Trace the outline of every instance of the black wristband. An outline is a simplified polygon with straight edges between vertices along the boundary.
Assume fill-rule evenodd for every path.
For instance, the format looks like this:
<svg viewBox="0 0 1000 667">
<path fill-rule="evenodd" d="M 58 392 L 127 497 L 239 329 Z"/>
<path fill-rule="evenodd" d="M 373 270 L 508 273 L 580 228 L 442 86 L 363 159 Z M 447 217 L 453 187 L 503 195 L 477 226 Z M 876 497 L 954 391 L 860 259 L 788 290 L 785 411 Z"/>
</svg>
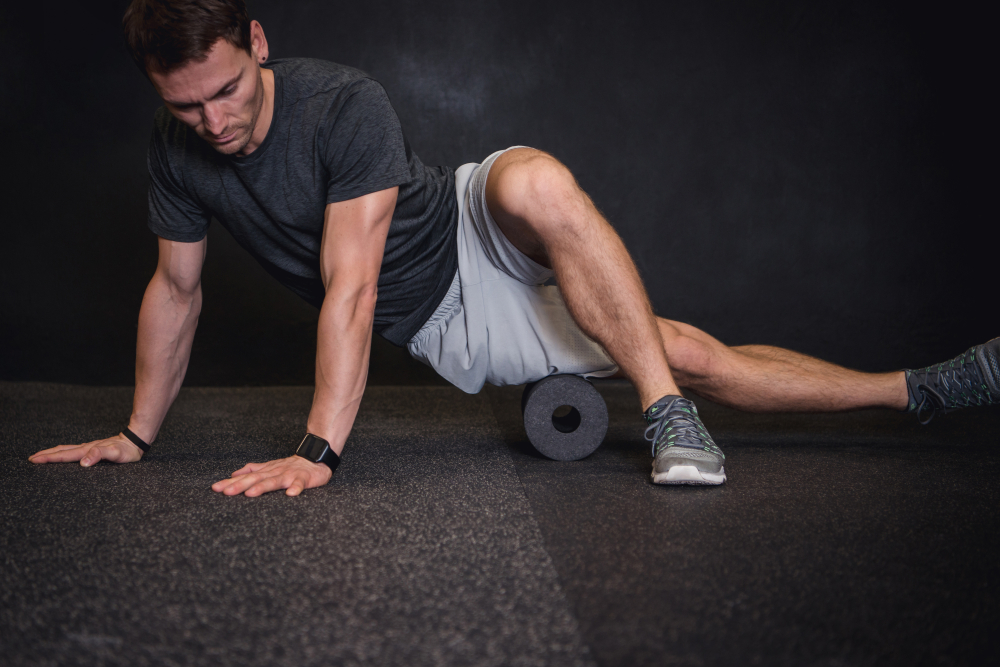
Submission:
<svg viewBox="0 0 1000 667">
<path fill-rule="evenodd" d="M 330 447 L 327 441 L 314 435 L 307 433 L 297 450 L 295 454 L 315 463 L 322 463 L 326 465 L 334 472 L 339 465 L 340 457 Z"/>
<path fill-rule="evenodd" d="M 150 445 L 148 444 L 140 438 L 127 427 L 125 427 L 122 432 L 125 437 L 138 447 L 145 453 L 150 449 Z"/>
</svg>

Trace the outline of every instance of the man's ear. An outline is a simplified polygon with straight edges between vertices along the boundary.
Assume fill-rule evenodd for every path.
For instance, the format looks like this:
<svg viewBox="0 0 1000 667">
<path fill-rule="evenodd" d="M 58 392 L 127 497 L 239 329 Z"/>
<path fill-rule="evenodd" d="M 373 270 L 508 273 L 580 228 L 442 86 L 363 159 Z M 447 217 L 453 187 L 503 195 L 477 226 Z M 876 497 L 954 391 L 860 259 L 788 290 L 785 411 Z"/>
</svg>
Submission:
<svg viewBox="0 0 1000 667">
<path fill-rule="evenodd" d="M 257 21 L 253 20 L 250 27 L 251 34 L 250 35 L 252 55 L 258 65 L 263 64 L 269 58 L 269 50 L 266 38 L 261 24 Z"/>
</svg>

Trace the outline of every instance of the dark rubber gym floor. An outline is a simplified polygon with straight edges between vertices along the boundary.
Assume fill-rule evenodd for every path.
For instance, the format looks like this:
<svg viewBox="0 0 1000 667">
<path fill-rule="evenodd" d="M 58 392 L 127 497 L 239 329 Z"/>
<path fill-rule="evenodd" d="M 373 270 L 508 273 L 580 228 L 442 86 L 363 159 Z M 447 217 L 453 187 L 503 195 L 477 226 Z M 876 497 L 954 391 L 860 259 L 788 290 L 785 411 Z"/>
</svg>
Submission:
<svg viewBox="0 0 1000 667">
<path fill-rule="evenodd" d="M 41 448 L 118 432 L 131 406 L 131 389 L 0 382 L 0 664 L 17 665 L 981 665 L 1000 658 L 1000 593 L 996 433 L 1000 433 L 1000 410 L 981 409 L 940 416 L 927 428 L 905 415 L 877 411 L 835 415 L 745 415 L 698 401 L 706 423 L 727 455 L 728 484 L 717 488 L 654 487 L 635 397 L 625 385 L 604 385 L 612 422 L 605 445 L 584 461 L 559 463 L 540 458 L 523 439 L 517 389 L 489 390 L 474 397 L 446 387 L 370 387 L 344 459 L 331 484 L 300 496 L 222 497 L 208 487 L 245 463 L 291 454 L 310 405 L 311 388 L 184 389 L 154 448 L 140 464 L 30 465 L 25 457 Z"/>
</svg>

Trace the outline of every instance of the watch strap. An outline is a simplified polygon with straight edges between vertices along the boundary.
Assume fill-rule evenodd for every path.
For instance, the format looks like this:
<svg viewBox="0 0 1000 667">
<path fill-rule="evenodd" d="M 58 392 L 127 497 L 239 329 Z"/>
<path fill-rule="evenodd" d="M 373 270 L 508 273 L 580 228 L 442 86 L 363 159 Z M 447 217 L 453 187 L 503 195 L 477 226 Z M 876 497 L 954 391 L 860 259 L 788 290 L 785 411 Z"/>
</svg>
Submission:
<svg viewBox="0 0 1000 667">
<path fill-rule="evenodd" d="M 315 463 L 322 463 L 326 465 L 333 471 L 339 466 L 340 458 L 330 447 L 328 442 L 324 439 L 314 435 L 307 433 L 295 452 L 295 454 Z"/>
</svg>

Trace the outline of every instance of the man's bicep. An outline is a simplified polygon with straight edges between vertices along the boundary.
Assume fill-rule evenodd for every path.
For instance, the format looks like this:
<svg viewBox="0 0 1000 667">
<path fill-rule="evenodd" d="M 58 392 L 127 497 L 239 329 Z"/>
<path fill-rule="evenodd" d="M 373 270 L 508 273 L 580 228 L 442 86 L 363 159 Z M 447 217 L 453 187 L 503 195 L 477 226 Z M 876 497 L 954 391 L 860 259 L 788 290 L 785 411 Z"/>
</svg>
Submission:
<svg viewBox="0 0 1000 667">
<path fill-rule="evenodd" d="M 328 204 L 325 210 L 324 226 L 320 259 L 321 276 L 327 290 L 335 282 L 360 288 L 364 285 L 376 285 L 387 237 L 398 194 L 398 187 L 393 187 L 349 200 Z"/>
<path fill-rule="evenodd" d="M 193 294 L 200 284 L 201 272 L 207 250 L 207 237 L 195 242 L 184 242 L 172 241 L 158 237 L 159 254 L 157 272 L 170 283 L 172 287 L 185 294 Z"/>
</svg>

